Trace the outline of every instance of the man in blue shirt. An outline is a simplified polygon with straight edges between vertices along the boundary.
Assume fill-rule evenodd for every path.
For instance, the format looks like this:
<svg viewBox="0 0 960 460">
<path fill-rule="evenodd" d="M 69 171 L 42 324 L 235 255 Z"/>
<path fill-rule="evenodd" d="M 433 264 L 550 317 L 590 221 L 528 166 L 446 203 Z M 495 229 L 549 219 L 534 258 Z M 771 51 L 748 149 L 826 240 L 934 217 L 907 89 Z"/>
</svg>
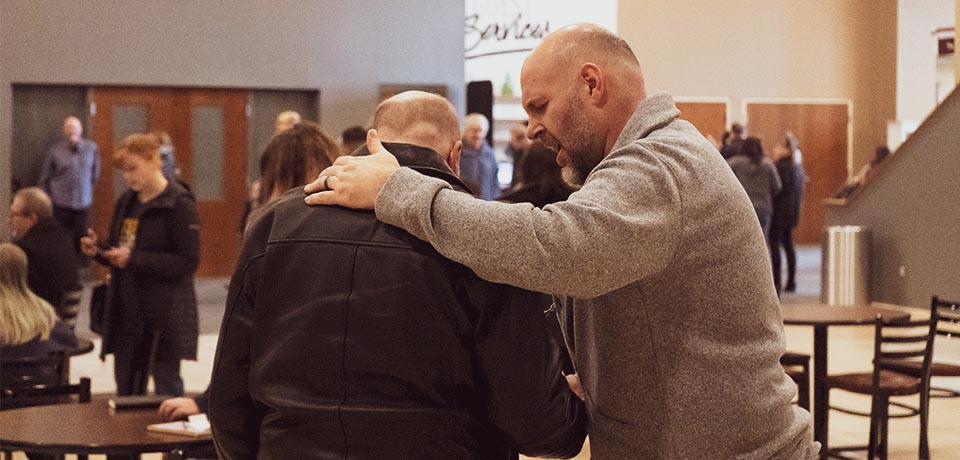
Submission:
<svg viewBox="0 0 960 460">
<path fill-rule="evenodd" d="M 89 218 L 89 209 L 92 204 L 93 188 L 100 175 L 100 162 L 98 148 L 95 143 L 82 137 L 83 129 L 80 121 L 77 117 L 71 116 L 64 120 L 64 139 L 52 146 L 44 163 L 38 185 L 50 196 L 54 207 L 54 217 L 70 235 L 77 253 L 79 254 L 79 238 L 86 234 Z"/>
<path fill-rule="evenodd" d="M 460 168 L 460 177 L 477 196 L 484 200 L 494 200 L 501 194 L 497 177 L 498 167 L 493 148 L 487 143 L 485 138 L 489 127 L 489 122 L 484 115 L 477 113 L 470 113 L 464 119 Z"/>
</svg>

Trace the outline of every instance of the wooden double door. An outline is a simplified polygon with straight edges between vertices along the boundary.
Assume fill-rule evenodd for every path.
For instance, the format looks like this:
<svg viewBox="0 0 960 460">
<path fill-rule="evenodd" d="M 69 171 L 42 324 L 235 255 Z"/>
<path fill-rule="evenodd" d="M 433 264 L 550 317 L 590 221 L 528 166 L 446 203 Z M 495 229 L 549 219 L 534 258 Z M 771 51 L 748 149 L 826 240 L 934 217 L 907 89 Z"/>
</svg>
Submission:
<svg viewBox="0 0 960 460">
<path fill-rule="evenodd" d="M 94 204 L 91 218 L 94 229 L 104 238 L 108 231 L 115 201 L 126 187 L 112 161 L 115 148 L 128 134 L 158 131 L 166 131 L 172 140 L 175 158 L 181 177 L 191 188 L 196 198 L 201 224 L 201 256 L 197 275 L 203 277 L 229 276 L 233 271 L 239 253 L 240 241 L 239 227 L 245 205 L 247 169 L 247 92 L 238 90 L 98 87 L 91 89 L 90 97 L 95 111 L 92 118 L 92 138 L 100 147 L 102 169 L 101 178 L 94 190 Z"/>
<path fill-rule="evenodd" d="M 801 208 L 800 222 L 794 233 L 794 241 L 799 244 L 817 244 L 820 240 L 825 217 L 823 200 L 831 197 L 845 182 L 848 174 L 850 106 L 846 101 L 809 101 L 805 100 L 787 101 L 753 101 L 746 101 L 745 107 L 748 135 L 761 138 L 765 153 L 769 155 L 776 144 L 783 142 L 787 131 L 792 131 L 798 139 L 806 175 L 806 188 Z M 727 107 L 725 102 L 693 101 L 678 101 L 677 105 L 681 112 L 680 117 L 694 124 L 704 136 L 710 135 L 719 140 L 726 128 Z"/>
<path fill-rule="evenodd" d="M 845 183 L 848 171 L 850 107 L 847 102 L 808 102 L 799 100 L 795 102 L 747 102 L 746 107 L 748 134 L 761 138 L 765 153 L 769 154 L 775 145 L 784 141 L 786 132 L 791 130 L 798 140 L 806 176 L 806 185 L 800 212 L 800 221 L 794 232 L 794 241 L 799 244 L 819 244 L 825 221 L 824 199 L 829 198 Z"/>
</svg>

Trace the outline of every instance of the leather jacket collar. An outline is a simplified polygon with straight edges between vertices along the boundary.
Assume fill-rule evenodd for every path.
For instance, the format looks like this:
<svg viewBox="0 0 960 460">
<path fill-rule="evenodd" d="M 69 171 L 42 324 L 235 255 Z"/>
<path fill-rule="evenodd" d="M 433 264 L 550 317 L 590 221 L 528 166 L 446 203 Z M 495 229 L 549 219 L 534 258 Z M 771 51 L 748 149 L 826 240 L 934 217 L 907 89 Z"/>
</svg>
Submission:
<svg viewBox="0 0 960 460">
<path fill-rule="evenodd" d="M 456 189 L 470 193 L 468 188 L 453 172 L 441 156 L 435 151 L 429 148 L 403 143 L 395 143 L 383 142 L 384 147 L 397 158 L 402 167 L 408 167 L 422 174 L 444 180 Z M 352 156 L 365 156 L 370 154 L 365 145 L 357 149 Z"/>
</svg>

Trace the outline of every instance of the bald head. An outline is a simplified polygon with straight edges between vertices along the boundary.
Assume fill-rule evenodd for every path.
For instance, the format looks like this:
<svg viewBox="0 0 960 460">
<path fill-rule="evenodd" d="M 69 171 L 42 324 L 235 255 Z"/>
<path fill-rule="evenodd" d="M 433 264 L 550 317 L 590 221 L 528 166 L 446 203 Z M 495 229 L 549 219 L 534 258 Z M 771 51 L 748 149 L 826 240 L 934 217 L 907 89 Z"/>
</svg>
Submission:
<svg viewBox="0 0 960 460">
<path fill-rule="evenodd" d="M 64 136 L 70 143 L 75 145 L 81 140 L 83 129 L 80 121 L 77 117 L 71 116 L 64 120 L 63 130 Z"/>
<path fill-rule="evenodd" d="M 525 60 L 521 73 L 522 104 L 529 117 L 527 138 L 540 140 L 549 148 L 557 152 L 557 160 L 570 184 L 581 184 L 597 164 L 609 153 L 627 122 L 638 106 L 646 97 L 642 72 L 638 61 L 627 43 L 602 27 L 591 24 L 577 24 L 552 32 Z"/>
<path fill-rule="evenodd" d="M 529 57 L 533 58 L 538 55 L 548 59 L 554 60 L 554 64 L 565 67 L 577 67 L 586 62 L 609 66 L 615 65 L 624 69 L 631 69 L 639 73 L 641 68 L 639 62 L 629 45 L 624 40 L 607 30 L 594 24 L 575 24 L 560 29 L 548 35 Z"/>
<path fill-rule="evenodd" d="M 276 135 L 301 123 L 301 117 L 299 113 L 294 111 L 284 111 L 277 115 L 275 130 Z"/>
<path fill-rule="evenodd" d="M 419 91 L 406 91 L 385 100 L 378 107 L 374 115 L 373 128 L 377 130 L 382 141 L 411 144 L 432 149 L 447 159 L 456 144 L 460 139 L 460 125 L 452 104 L 444 98 L 435 94 Z"/>
</svg>

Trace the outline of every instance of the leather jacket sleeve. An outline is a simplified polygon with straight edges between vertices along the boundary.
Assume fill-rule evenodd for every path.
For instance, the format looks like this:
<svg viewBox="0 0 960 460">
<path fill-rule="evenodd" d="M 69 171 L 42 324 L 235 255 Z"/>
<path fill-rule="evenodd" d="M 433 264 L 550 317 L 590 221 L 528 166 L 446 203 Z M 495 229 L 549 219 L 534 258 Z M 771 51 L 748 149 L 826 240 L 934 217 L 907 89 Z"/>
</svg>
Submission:
<svg viewBox="0 0 960 460">
<path fill-rule="evenodd" d="M 586 435 L 586 412 L 584 404 L 569 388 L 562 371 L 565 360 L 565 350 L 557 339 L 559 325 L 555 312 L 547 311 L 551 304 L 548 296 L 504 285 L 484 283 L 484 309 L 475 332 L 477 373 L 485 389 L 485 399 L 482 404 L 489 420 L 516 443 L 515 449 L 527 456 L 551 458 L 568 458 L 579 454 Z"/>
<path fill-rule="evenodd" d="M 256 459 L 259 446 L 259 430 L 262 413 L 251 398 L 247 384 L 251 357 L 251 331 L 253 326 L 254 308 L 261 269 L 262 253 L 266 243 L 257 241 L 258 236 L 265 241 L 266 234 L 259 235 L 251 233 L 245 241 L 237 269 L 231 280 L 227 303 L 218 343 L 211 382 L 208 388 L 208 414 L 219 459 Z"/>
</svg>

